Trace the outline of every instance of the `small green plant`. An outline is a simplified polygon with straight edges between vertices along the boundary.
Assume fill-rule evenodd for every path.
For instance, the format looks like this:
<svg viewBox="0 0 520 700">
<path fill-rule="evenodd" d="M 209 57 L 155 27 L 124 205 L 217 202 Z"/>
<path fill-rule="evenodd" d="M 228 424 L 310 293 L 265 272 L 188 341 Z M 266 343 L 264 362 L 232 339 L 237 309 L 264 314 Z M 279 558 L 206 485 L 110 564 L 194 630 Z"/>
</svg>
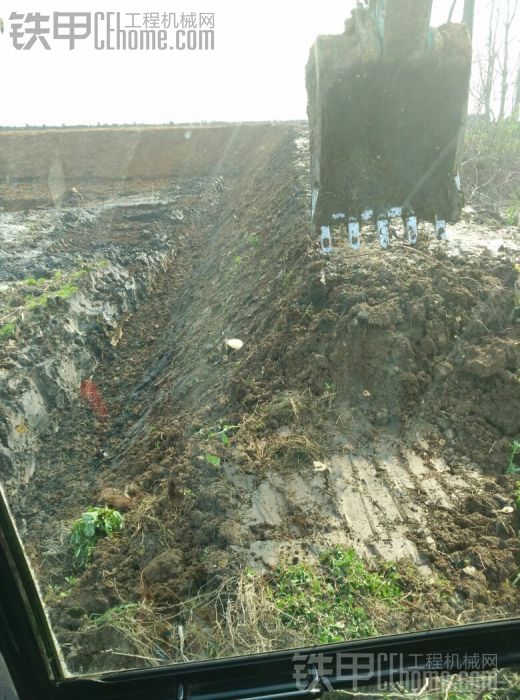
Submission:
<svg viewBox="0 0 520 700">
<path fill-rule="evenodd" d="M 511 452 L 506 472 L 507 475 L 514 475 L 520 473 L 520 467 L 516 463 L 516 457 L 520 452 L 520 440 L 514 440 L 511 444 Z"/>
<path fill-rule="evenodd" d="M 520 481 L 516 482 L 515 487 L 513 494 L 514 501 L 515 503 L 516 508 L 520 513 Z"/>
<path fill-rule="evenodd" d="M 202 561 L 207 561 L 209 558 L 210 552 L 208 547 L 206 545 L 202 551 L 199 556 L 199 561 L 204 562 Z"/>
<path fill-rule="evenodd" d="M 218 429 L 213 429 L 209 431 L 207 437 L 210 439 L 216 437 L 221 441 L 224 446 L 228 446 L 230 442 L 230 433 L 237 430 L 241 426 L 237 425 L 229 425 L 225 424 L 221 426 L 219 424 Z"/>
<path fill-rule="evenodd" d="M 14 336 L 16 329 L 16 325 L 14 322 L 10 322 L 0 326 L 0 342 L 5 341 Z"/>
<path fill-rule="evenodd" d="M 46 600 L 63 600 L 70 596 L 74 589 L 79 583 L 79 578 L 73 575 L 64 577 L 66 585 L 63 588 L 55 584 L 50 584 L 46 587 L 45 594 Z"/>
<path fill-rule="evenodd" d="M 272 597 L 277 608 L 281 611 L 285 625 L 300 632 L 308 643 L 329 643 L 351 638 L 371 636 L 377 633 L 369 608 L 374 605 L 395 606 L 402 595 L 399 585 L 399 579 L 392 565 L 386 564 L 377 572 L 371 572 L 354 550 L 336 546 L 321 553 L 318 565 L 300 564 L 288 566 L 280 566 L 275 570 L 271 582 Z"/>
<path fill-rule="evenodd" d="M 50 584 L 46 587 L 44 595 L 46 602 L 51 601 L 55 601 L 62 600 L 68 597 L 70 591 L 66 590 L 62 590 L 56 585 Z"/>
<path fill-rule="evenodd" d="M 221 463 L 221 458 L 216 455 L 209 453 L 204 456 L 206 457 L 205 458 L 206 462 L 216 467 L 220 467 Z"/>
<path fill-rule="evenodd" d="M 506 224 L 509 226 L 514 226 L 518 224 L 520 219 L 519 220 L 520 214 L 520 204 L 515 204 L 511 206 L 506 210 Z"/>
<path fill-rule="evenodd" d="M 74 551 L 74 558 L 75 562 L 79 568 L 83 568 L 89 563 L 94 549 L 98 540 L 103 537 L 109 537 L 123 529 L 124 523 L 124 518 L 122 514 L 116 510 L 106 507 L 90 507 L 82 516 L 73 522 L 70 542 Z"/>
</svg>

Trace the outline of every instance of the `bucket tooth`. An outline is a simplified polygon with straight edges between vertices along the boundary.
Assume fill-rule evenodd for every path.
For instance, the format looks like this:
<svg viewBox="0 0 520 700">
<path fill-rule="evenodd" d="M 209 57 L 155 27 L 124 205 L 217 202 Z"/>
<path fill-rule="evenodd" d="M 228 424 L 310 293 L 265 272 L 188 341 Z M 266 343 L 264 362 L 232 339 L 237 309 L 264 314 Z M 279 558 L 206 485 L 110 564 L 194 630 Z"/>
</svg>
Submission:
<svg viewBox="0 0 520 700">
<path fill-rule="evenodd" d="M 320 242 L 322 253 L 327 254 L 332 253 L 332 244 L 330 228 L 329 226 L 322 226 L 320 233 Z"/>
<path fill-rule="evenodd" d="M 360 226 L 358 221 L 355 217 L 350 217 L 347 224 L 350 245 L 353 250 L 359 250 L 360 246 Z"/>
<path fill-rule="evenodd" d="M 438 240 L 446 240 L 447 236 L 446 229 L 446 223 L 445 219 L 437 218 L 436 216 L 435 221 L 435 228 L 436 236 Z"/>
<path fill-rule="evenodd" d="M 386 212 L 385 214 L 378 215 L 377 226 L 379 241 L 381 248 L 386 249 L 389 247 L 389 224 Z"/>
<path fill-rule="evenodd" d="M 417 217 L 413 213 L 409 213 L 404 219 L 404 223 L 407 241 L 412 245 L 414 245 L 417 243 L 418 235 L 418 228 Z"/>
</svg>

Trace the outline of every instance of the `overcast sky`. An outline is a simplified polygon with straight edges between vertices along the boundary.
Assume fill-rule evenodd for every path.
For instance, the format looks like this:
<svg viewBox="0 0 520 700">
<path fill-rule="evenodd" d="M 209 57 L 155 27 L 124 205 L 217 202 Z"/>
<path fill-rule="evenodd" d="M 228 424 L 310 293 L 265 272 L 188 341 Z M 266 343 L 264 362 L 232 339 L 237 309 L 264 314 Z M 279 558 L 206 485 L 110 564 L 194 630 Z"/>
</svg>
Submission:
<svg viewBox="0 0 520 700">
<path fill-rule="evenodd" d="M 318 33 L 340 32 L 353 3 L 348 0 L 324 0 L 303 3 L 299 0 L 265 0 L 247 3 L 237 0 L 156 0 L 153 4 L 130 0 L 114 0 L 108 5 L 97 0 L 74 2 L 74 11 L 140 13 L 134 22 L 141 22 L 144 12 L 196 12 L 215 13 L 215 51 L 95 51 L 90 40 L 79 41 L 75 51 L 68 51 L 67 42 L 49 39 L 51 50 L 47 51 L 38 44 L 25 51 L 16 51 L 9 36 L 11 11 L 23 13 L 34 11 L 34 4 L 16 0 L 0 0 L 0 17 L 4 18 L 5 30 L 0 37 L 1 92 L 0 125 L 104 123 L 162 123 L 171 121 L 292 119 L 305 118 L 306 97 L 304 79 L 304 69 L 310 45 Z M 71 11 L 71 1 L 56 0 L 52 2 L 38 2 L 38 12 Z M 451 0 L 434 0 L 433 25 L 446 21 Z M 477 15 L 477 40 L 482 41 L 482 28 Z M 488 0 L 475 0 L 482 5 Z"/>
</svg>

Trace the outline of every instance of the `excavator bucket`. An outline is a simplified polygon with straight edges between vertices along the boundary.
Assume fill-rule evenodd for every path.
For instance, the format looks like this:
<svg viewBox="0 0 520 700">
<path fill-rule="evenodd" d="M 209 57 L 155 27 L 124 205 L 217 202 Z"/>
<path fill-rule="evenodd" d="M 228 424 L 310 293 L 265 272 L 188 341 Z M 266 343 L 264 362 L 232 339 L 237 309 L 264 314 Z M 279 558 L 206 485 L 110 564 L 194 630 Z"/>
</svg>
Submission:
<svg viewBox="0 0 520 700">
<path fill-rule="evenodd" d="M 372 0 L 356 6 L 341 35 L 320 35 L 311 49 L 306 71 L 311 157 L 313 231 L 320 235 L 324 253 L 331 250 L 331 226 L 344 225 L 352 248 L 359 249 L 362 226 L 376 226 L 382 248 L 389 245 L 389 219 L 403 217 L 405 234 L 411 244 L 417 241 L 417 218 L 435 222 L 438 238 L 444 237 L 446 221 L 458 220 L 463 203 L 458 170 L 460 149 L 466 120 L 471 66 L 471 37 L 466 25 L 449 23 L 436 29 L 430 28 L 432 0 Z"/>
</svg>

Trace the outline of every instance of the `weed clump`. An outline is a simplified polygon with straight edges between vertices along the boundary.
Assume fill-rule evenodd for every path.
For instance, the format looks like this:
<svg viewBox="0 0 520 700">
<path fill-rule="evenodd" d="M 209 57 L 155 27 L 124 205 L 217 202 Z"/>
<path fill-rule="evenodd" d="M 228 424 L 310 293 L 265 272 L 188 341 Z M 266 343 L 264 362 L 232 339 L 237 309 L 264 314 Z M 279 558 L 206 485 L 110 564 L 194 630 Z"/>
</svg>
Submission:
<svg viewBox="0 0 520 700">
<path fill-rule="evenodd" d="M 91 507 L 79 518 L 73 523 L 70 541 L 74 553 L 73 554 L 75 563 L 78 568 L 85 568 L 91 559 L 93 551 L 99 539 L 103 537 L 110 537 L 115 533 L 119 532 L 123 529 L 124 523 L 124 517 L 119 511 L 106 507 Z"/>
<path fill-rule="evenodd" d="M 16 325 L 14 322 L 10 322 L 0 326 L 0 342 L 5 341 L 14 336 L 16 329 Z"/>
<path fill-rule="evenodd" d="M 519 453 L 520 455 L 520 440 L 514 440 L 511 444 L 511 451 L 508 465 L 506 469 L 506 475 L 514 475 L 520 473 L 520 466 L 516 464 L 516 458 Z"/>
<path fill-rule="evenodd" d="M 353 549 L 337 546 L 322 552 L 317 566 L 302 564 L 277 567 L 270 582 L 271 592 L 275 605 L 281 613 L 284 625 L 302 634 L 304 643 L 333 643 L 349 638 L 369 637 L 378 633 L 370 610 L 378 606 L 392 607 L 402 596 L 398 576 L 393 566 L 386 564 L 377 572 L 369 571 L 364 562 Z"/>
</svg>

